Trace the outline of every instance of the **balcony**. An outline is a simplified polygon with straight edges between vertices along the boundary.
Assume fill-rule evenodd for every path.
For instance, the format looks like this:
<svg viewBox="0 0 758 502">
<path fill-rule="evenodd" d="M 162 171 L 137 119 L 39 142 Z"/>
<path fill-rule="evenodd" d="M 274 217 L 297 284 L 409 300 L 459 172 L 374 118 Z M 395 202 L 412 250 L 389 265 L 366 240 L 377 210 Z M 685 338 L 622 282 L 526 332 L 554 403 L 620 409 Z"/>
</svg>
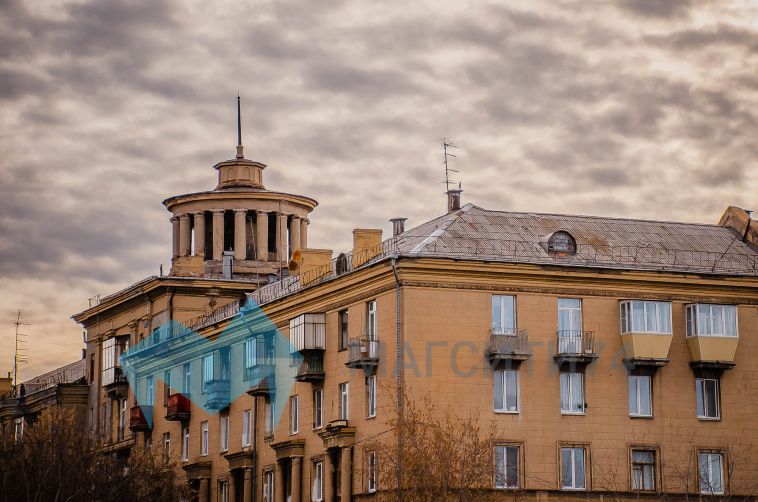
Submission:
<svg viewBox="0 0 758 502">
<path fill-rule="evenodd" d="M 189 420 L 191 415 L 191 404 L 189 399 L 181 393 L 176 393 L 168 396 L 167 401 L 167 406 L 165 419 L 168 421 L 180 421 L 185 422 Z"/>
<path fill-rule="evenodd" d="M 125 399 L 128 395 L 128 389 L 129 385 L 122 367 L 114 367 L 104 371 L 103 376 L 103 387 L 108 398 L 116 400 L 117 399 Z"/>
<path fill-rule="evenodd" d="M 258 364 L 246 369 L 246 380 L 250 381 L 251 385 L 247 391 L 250 396 L 267 396 L 275 390 L 275 366 L 272 361 L 266 364 Z"/>
<path fill-rule="evenodd" d="M 626 362 L 628 366 L 665 366 L 669 361 L 668 355 L 670 346 L 673 338 L 672 334 L 660 333 L 629 332 L 627 333 L 621 333 L 621 338 L 624 349 Z"/>
<path fill-rule="evenodd" d="M 133 432 L 142 431 L 146 431 L 150 429 L 150 425 L 148 421 L 147 417 L 152 417 L 153 406 L 141 406 L 133 406 L 130 410 L 130 420 L 129 427 Z"/>
<path fill-rule="evenodd" d="M 730 336 L 695 335 L 686 338 L 691 357 L 691 366 L 696 367 L 719 369 L 729 369 L 735 366 L 734 360 L 738 343 L 738 336 Z"/>
<path fill-rule="evenodd" d="M 528 345 L 528 335 L 526 329 L 492 329 L 490 333 L 490 340 L 488 350 L 488 355 L 491 363 L 503 361 L 519 362 L 528 359 L 531 355 Z"/>
<path fill-rule="evenodd" d="M 595 349 L 595 339 L 594 332 L 586 331 L 565 330 L 556 332 L 557 338 L 557 349 L 554 358 L 559 365 L 566 363 L 583 364 L 588 364 L 594 361 L 598 356 Z"/>
<path fill-rule="evenodd" d="M 362 368 L 365 370 L 375 369 L 378 365 L 379 361 L 379 341 L 366 338 L 352 338 L 348 340 L 348 358 L 346 366 L 350 368 Z"/>
<path fill-rule="evenodd" d="M 209 410 L 221 410 L 230 405 L 230 381 L 227 379 L 216 379 L 204 382 L 203 397 L 203 406 Z"/>
<path fill-rule="evenodd" d="M 302 382 L 318 382 L 323 381 L 325 377 L 323 359 L 323 350 L 314 351 L 304 351 L 301 353 L 303 358 L 299 366 L 296 380 Z"/>
</svg>

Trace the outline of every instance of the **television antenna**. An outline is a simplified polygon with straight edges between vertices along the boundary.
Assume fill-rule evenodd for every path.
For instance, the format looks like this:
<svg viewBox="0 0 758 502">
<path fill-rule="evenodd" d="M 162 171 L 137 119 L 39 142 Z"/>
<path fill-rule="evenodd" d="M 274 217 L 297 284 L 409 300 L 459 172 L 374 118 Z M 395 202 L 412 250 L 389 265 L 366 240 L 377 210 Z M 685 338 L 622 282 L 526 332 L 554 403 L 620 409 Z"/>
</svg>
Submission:
<svg viewBox="0 0 758 502">
<path fill-rule="evenodd" d="M 16 320 L 12 323 L 15 327 L 15 347 L 14 358 L 13 381 L 14 396 L 15 395 L 18 383 L 18 370 L 20 365 L 28 362 L 26 350 L 23 346 L 26 342 L 24 339 L 27 335 L 19 332 L 20 326 L 27 326 L 31 324 L 22 321 L 22 312 L 20 308 L 18 311 Z"/>
<path fill-rule="evenodd" d="M 450 173 L 459 173 L 459 171 L 449 167 L 449 163 L 448 161 L 449 157 L 458 157 L 449 151 L 452 149 L 459 149 L 460 147 L 454 144 L 450 138 L 444 138 L 440 141 L 442 141 L 444 159 L 445 175 L 445 179 L 443 183 L 446 185 L 446 193 L 450 191 L 450 187 L 451 183 L 455 186 L 455 181 L 451 180 Z M 458 190 L 461 190 L 461 183 L 459 180 L 458 185 Z"/>
</svg>

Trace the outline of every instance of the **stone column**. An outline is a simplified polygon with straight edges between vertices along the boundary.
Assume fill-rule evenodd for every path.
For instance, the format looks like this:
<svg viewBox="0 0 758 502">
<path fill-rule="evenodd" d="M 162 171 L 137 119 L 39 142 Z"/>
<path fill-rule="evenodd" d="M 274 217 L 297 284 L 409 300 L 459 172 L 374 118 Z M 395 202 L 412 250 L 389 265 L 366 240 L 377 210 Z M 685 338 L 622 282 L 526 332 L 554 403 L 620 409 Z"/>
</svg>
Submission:
<svg viewBox="0 0 758 502">
<path fill-rule="evenodd" d="M 244 260 L 246 257 L 246 230 L 245 226 L 246 220 L 246 209 L 235 209 L 234 212 L 235 223 L 234 232 L 234 260 Z"/>
<path fill-rule="evenodd" d="M 341 447 L 341 502 L 350 502 L 352 495 L 352 480 L 351 451 L 351 447 Z"/>
<path fill-rule="evenodd" d="M 230 469 L 228 479 L 228 500 L 231 502 L 237 502 L 236 495 L 235 473 Z"/>
<path fill-rule="evenodd" d="M 290 247 L 292 251 L 299 249 L 301 249 L 301 226 L 299 217 L 293 216 L 290 223 Z"/>
<path fill-rule="evenodd" d="M 300 224 L 301 224 L 300 235 L 300 249 L 307 249 L 307 229 L 309 222 L 308 218 L 302 218 Z"/>
<path fill-rule="evenodd" d="M 334 502 L 335 498 L 334 496 L 333 469 L 331 456 L 327 450 L 324 455 L 323 487 L 324 491 L 323 494 L 324 502 Z"/>
<path fill-rule="evenodd" d="M 170 221 L 172 225 L 172 240 L 173 252 L 172 256 L 175 257 L 179 256 L 180 242 L 180 226 L 178 217 L 171 217 Z"/>
<path fill-rule="evenodd" d="M 274 473 L 274 498 L 276 502 L 286 502 L 285 489 L 283 467 L 284 463 L 280 461 L 277 461 L 275 466 Z"/>
<path fill-rule="evenodd" d="M 194 219 L 194 233 L 195 251 L 195 255 L 204 258 L 205 254 L 205 214 L 202 210 L 197 212 L 193 213 Z"/>
<path fill-rule="evenodd" d="M 191 253 L 191 231 L 190 218 L 189 214 L 184 214 L 179 216 L 180 228 L 180 256 L 189 256 Z"/>
<path fill-rule="evenodd" d="M 302 457 L 292 457 L 291 464 L 291 481 L 292 485 L 291 490 L 291 502 L 301 502 L 301 481 L 302 461 Z"/>
<path fill-rule="evenodd" d="M 268 214 L 266 211 L 256 210 L 256 254 L 255 258 L 259 261 L 268 261 Z"/>
<path fill-rule="evenodd" d="M 252 502 L 253 488 L 253 475 L 252 468 L 246 467 L 244 470 L 244 475 L 243 498 L 243 502 Z"/>
<path fill-rule="evenodd" d="M 213 234 L 213 250 L 212 259 L 218 261 L 222 260 L 222 256 L 224 244 L 224 211 L 219 209 L 213 209 L 213 221 L 212 219 L 213 226 L 212 230 Z"/>
<path fill-rule="evenodd" d="M 277 228 L 277 260 L 280 262 L 284 262 L 288 260 L 287 239 L 287 214 L 283 213 L 278 213 L 277 218 L 278 223 Z"/>
<path fill-rule="evenodd" d="M 199 482 L 199 502 L 209 502 L 209 478 L 201 478 Z"/>
</svg>

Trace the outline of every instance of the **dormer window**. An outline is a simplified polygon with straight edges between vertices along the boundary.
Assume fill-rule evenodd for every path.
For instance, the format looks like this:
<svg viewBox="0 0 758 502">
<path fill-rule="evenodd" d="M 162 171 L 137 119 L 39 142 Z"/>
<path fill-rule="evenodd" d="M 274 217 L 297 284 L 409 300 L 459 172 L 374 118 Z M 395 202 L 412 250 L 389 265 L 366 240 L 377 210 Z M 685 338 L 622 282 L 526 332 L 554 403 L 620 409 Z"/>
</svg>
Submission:
<svg viewBox="0 0 758 502">
<path fill-rule="evenodd" d="M 577 249 L 574 237 L 569 233 L 565 231 L 555 231 L 548 239 L 548 251 L 551 252 L 573 254 L 575 254 Z"/>
</svg>

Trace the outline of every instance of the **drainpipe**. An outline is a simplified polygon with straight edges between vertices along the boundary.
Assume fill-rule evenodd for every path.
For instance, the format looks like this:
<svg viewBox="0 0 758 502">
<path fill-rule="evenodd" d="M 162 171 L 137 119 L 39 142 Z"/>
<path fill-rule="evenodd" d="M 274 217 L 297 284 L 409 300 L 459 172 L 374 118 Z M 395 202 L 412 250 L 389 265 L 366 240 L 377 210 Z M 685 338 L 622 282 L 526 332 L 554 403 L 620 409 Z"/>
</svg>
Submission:
<svg viewBox="0 0 758 502">
<path fill-rule="evenodd" d="M 397 445 L 398 451 L 396 479 L 397 485 L 397 500 L 402 502 L 403 498 L 402 483 L 402 455 L 403 441 L 402 422 L 404 415 L 403 395 L 404 391 L 402 367 L 403 369 L 404 356 L 402 340 L 401 319 L 401 282 L 397 270 L 397 261 L 400 257 L 396 254 L 392 256 L 391 264 L 396 284 L 395 292 L 396 300 L 396 346 L 397 356 L 396 367 L 397 389 L 398 425 Z"/>
<path fill-rule="evenodd" d="M 258 461 L 257 463 L 258 455 L 257 430 L 258 418 L 258 404 L 259 400 L 257 395 L 254 397 L 253 420 L 253 470 L 254 468 L 252 479 L 252 502 L 256 502 L 256 486 Z"/>
<path fill-rule="evenodd" d="M 174 310 L 174 306 L 173 301 L 176 290 L 176 288 L 171 288 L 171 293 L 169 299 L 169 320 L 168 318 L 169 326 L 168 337 L 173 338 L 174 331 L 173 328 Z"/>
</svg>

